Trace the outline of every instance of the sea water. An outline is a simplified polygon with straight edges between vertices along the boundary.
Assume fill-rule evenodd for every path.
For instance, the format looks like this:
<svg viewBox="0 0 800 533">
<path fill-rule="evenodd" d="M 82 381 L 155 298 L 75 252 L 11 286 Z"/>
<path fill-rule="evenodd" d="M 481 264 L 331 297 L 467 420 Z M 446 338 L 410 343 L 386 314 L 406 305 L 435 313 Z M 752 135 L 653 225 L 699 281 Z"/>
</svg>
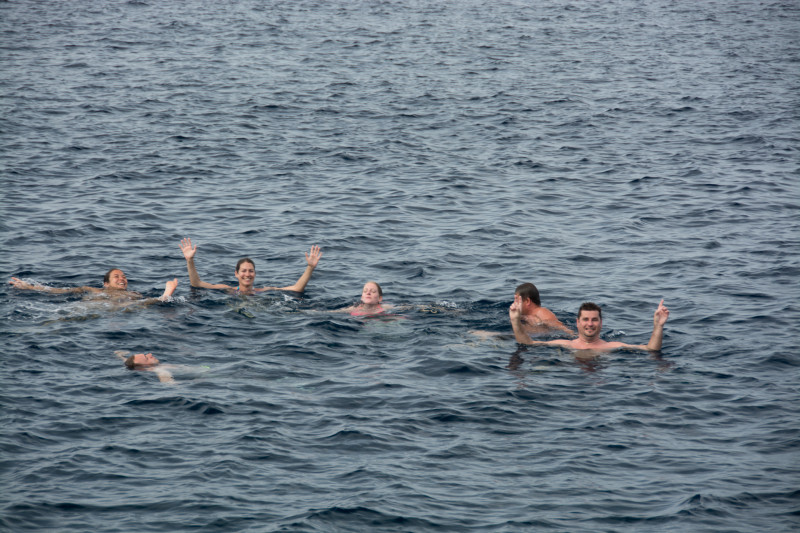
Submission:
<svg viewBox="0 0 800 533">
<path fill-rule="evenodd" d="M 110 267 L 124 269 L 132 290 L 156 297 L 174 276 L 180 285 L 169 303 L 121 308 L 108 302 L 4 287 L 0 293 L 3 347 L 0 375 L 0 529 L 7 531 L 167 532 L 538 531 L 588 532 L 795 531 L 800 523 L 798 301 L 800 262 L 798 4 L 791 1 L 694 2 L 450 1 L 97 1 L 85 2 L 0 2 L 2 114 L 2 238 L 0 274 L 56 287 L 99 286 Z M 560 349 L 518 346 L 509 335 L 508 306 L 519 283 L 535 282 L 545 305 L 570 326 L 584 300 L 603 305 L 604 339 L 646 344 L 660 298 L 671 310 L 661 353 L 617 352 L 586 360 Z M 179 243 L 186 236 L 197 245 L 196 267 L 203 281 L 235 285 L 234 264 L 243 255 L 255 260 L 258 286 L 290 286 L 302 274 L 310 245 L 320 245 L 324 254 L 304 294 L 272 292 L 243 297 L 191 287 Z M 360 319 L 335 311 L 356 302 L 367 280 L 382 284 L 385 302 L 405 307 L 392 316 Z M 113 353 L 118 350 L 153 352 L 163 363 L 187 366 L 170 386 L 150 372 L 128 371 Z M 479 338 L 471 330 L 496 331 L 506 336 Z"/>
</svg>

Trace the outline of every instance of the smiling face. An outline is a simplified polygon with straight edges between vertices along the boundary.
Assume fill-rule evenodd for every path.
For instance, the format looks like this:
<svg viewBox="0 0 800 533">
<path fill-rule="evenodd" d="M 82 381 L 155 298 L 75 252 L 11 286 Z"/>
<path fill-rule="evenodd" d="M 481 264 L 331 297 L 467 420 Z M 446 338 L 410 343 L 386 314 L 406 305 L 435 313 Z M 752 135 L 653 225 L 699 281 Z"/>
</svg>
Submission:
<svg viewBox="0 0 800 533">
<path fill-rule="evenodd" d="M 104 286 L 106 289 L 117 290 L 126 290 L 128 284 L 127 279 L 125 275 L 122 271 L 118 269 L 114 269 L 109 272 L 106 276 L 106 280 L 104 282 Z"/>
<path fill-rule="evenodd" d="M 367 305 L 379 305 L 382 301 L 382 292 L 379 286 L 374 282 L 367 282 L 362 291 L 361 302 Z"/>
<path fill-rule="evenodd" d="M 599 337 L 602 327 L 602 319 L 600 315 L 600 311 L 594 310 L 581 310 L 576 322 L 578 333 L 580 337 L 586 340 L 593 340 Z"/>
<path fill-rule="evenodd" d="M 239 264 L 237 269 L 235 272 L 235 276 L 239 282 L 240 288 L 246 290 L 252 288 L 256 274 L 254 264 L 250 262 L 244 261 Z"/>
</svg>

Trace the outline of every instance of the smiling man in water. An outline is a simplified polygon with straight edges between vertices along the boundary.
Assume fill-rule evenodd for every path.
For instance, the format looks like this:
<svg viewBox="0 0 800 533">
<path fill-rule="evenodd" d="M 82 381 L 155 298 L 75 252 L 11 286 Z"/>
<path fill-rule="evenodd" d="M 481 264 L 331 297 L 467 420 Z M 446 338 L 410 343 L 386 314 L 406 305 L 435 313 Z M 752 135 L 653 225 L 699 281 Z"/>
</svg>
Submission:
<svg viewBox="0 0 800 533">
<path fill-rule="evenodd" d="M 663 328 L 669 316 L 669 310 L 665 307 L 663 298 L 654 313 L 654 327 L 648 345 L 633 345 L 620 342 L 609 342 L 600 338 L 602 327 L 602 312 L 600 307 L 594 303 L 588 302 L 581 305 L 576 322 L 579 338 L 572 340 L 533 341 L 523 328 L 521 306 L 517 300 L 509 307 L 509 315 L 517 342 L 522 344 L 560 346 L 576 350 L 608 351 L 619 349 L 627 349 L 657 351 L 661 349 L 663 337 Z"/>
</svg>

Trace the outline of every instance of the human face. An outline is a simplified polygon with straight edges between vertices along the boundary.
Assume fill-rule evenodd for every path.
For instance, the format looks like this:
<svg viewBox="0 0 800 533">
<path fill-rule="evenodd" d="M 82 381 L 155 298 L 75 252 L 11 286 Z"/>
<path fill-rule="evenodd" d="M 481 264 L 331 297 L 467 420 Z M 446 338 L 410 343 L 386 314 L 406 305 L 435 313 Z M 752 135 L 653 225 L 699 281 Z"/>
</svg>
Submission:
<svg viewBox="0 0 800 533">
<path fill-rule="evenodd" d="M 159 364 L 158 359 L 151 354 L 153 353 L 148 353 L 146 354 L 135 354 L 133 360 L 134 364 L 138 367 L 149 367 L 154 366 Z"/>
<path fill-rule="evenodd" d="M 254 280 L 256 275 L 255 270 L 254 264 L 247 262 L 242 262 L 235 274 L 235 276 L 239 282 L 241 288 L 249 288 L 253 286 Z"/>
<path fill-rule="evenodd" d="M 109 289 L 118 290 L 126 290 L 128 284 L 127 279 L 124 273 L 120 270 L 113 270 L 109 275 L 109 281 L 106 283 L 104 283 L 105 288 Z"/>
<path fill-rule="evenodd" d="M 379 292 L 378 287 L 373 283 L 366 283 L 362 291 L 362 295 L 361 299 L 362 303 L 369 305 L 376 305 L 382 303 L 382 297 Z"/>
<path fill-rule="evenodd" d="M 577 319 L 576 323 L 579 336 L 591 340 L 598 338 L 602 328 L 602 320 L 600 317 L 600 312 L 595 310 L 583 310 Z"/>
</svg>

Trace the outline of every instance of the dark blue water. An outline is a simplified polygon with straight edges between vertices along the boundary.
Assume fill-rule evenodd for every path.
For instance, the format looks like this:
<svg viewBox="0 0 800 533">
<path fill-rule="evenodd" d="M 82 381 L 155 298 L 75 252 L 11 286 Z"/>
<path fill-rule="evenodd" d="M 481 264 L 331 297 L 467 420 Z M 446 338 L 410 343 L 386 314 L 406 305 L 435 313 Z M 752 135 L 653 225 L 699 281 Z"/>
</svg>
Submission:
<svg viewBox="0 0 800 533">
<path fill-rule="evenodd" d="M 4 531 L 170 532 L 537 531 L 584 532 L 795 531 L 800 523 L 800 402 L 798 336 L 800 252 L 800 7 L 793 1 L 428 2 L 267 0 L 155 2 L 98 0 L 90 2 L 0 2 L 2 243 L 0 274 L 61 287 L 100 285 L 106 269 L 123 268 L 133 289 L 153 297 L 176 275 L 181 283 L 171 303 L 125 309 L 75 296 L 0 289 L 3 348 L 0 375 L 0 529 Z M 510 332 L 507 313 L 517 283 L 535 282 L 546 306 L 567 324 L 585 299 L 604 305 L 605 338 L 646 344 L 659 298 L 671 308 L 662 353 L 614 353 L 586 362 L 556 348 L 520 348 L 509 339 L 480 340 L 470 329 Z M 290 285 L 301 274 L 309 245 L 320 244 L 323 257 L 304 295 L 272 293 L 246 298 L 191 288 L 178 244 L 187 235 L 198 245 L 197 266 L 204 281 L 232 284 L 235 260 L 246 255 L 255 259 L 259 285 Z M 386 302 L 411 306 L 394 319 L 358 319 L 330 311 L 354 303 L 370 278 L 382 283 Z M 127 371 L 114 350 L 151 351 L 165 363 L 188 366 L 167 386 L 152 373 Z"/>
</svg>

